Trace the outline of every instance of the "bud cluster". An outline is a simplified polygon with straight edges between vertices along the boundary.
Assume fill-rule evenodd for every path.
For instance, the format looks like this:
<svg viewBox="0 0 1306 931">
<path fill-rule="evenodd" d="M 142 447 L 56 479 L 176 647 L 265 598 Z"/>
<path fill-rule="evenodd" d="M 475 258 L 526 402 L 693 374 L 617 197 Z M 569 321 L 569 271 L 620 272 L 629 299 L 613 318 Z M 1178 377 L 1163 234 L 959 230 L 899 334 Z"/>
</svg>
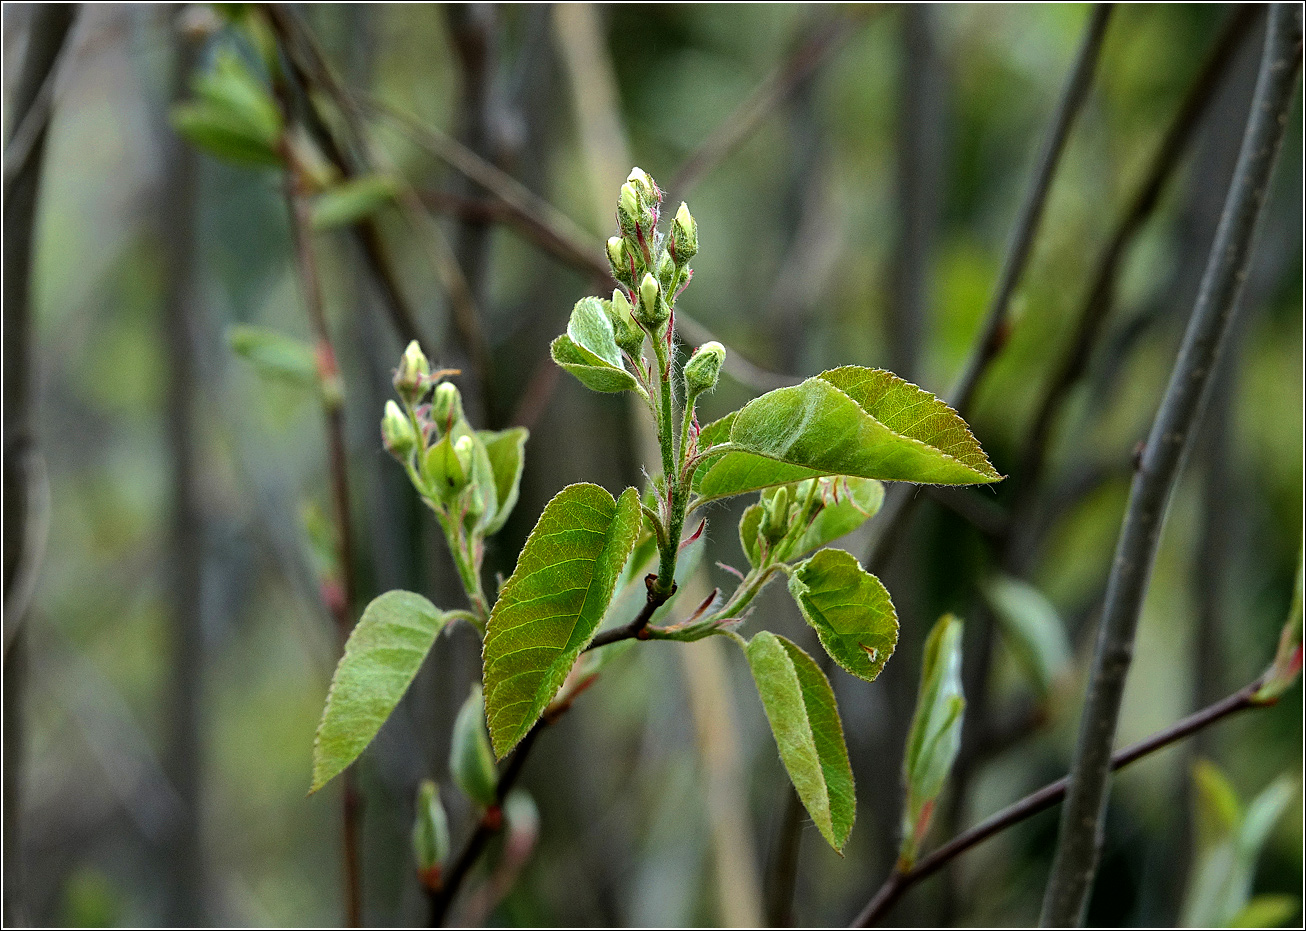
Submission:
<svg viewBox="0 0 1306 931">
<path fill-rule="evenodd" d="M 762 514 L 757 530 L 759 547 L 782 561 L 791 545 L 828 505 L 839 502 L 838 479 L 819 477 L 776 488 L 761 495 L 760 503 Z"/>
<path fill-rule="evenodd" d="M 675 215 L 669 234 L 663 235 L 657 230 L 664 193 L 644 170 L 635 167 L 621 189 L 616 212 L 619 235 L 607 240 L 606 250 L 613 276 L 624 289 L 623 302 L 613 301 L 614 328 L 620 345 L 629 353 L 635 344 L 635 334 L 627 332 L 625 344 L 621 340 L 627 315 L 655 340 L 666 337 L 665 329 L 672 316 L 675 298 L 692 276 L 687 263 L 698 251 L 696 222 L 683 202 Z M 638 346 L 642 348 L 642 334 Z"/>
<path fill-rule="evenodd" d="M 386 449 L 405 466 L 414 485 L 431 506 L 475 522 L 485 511 L 484 494 L 473 479 L 476 439 L 465 418 L 460 393 L 455 385 L 442 379 L 452 372 L 444 370 L 433 373 L 427 358 L 415 340 L 406 349 L 394 374 L 393 384 L 402 401 L 402 406 L 391 399 L 386 404 L 381 424 L 382 438 Z M 429 391 L 432 395 L 429 402 L 423 403 Z"/>
</svg>

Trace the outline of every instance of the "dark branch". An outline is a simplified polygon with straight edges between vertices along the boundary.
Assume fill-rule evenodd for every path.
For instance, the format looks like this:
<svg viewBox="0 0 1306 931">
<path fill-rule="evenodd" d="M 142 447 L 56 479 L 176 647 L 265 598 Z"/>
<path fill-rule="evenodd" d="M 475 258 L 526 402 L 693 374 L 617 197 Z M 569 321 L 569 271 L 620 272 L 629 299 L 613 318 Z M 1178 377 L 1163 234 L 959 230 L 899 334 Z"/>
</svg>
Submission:
<svg viewBox="0 0 1306 931">
<path fill-rule="evenodd" d="M 1205 405 L 1210 375 L 1217 362 L 1249 264 L 1254 236 L 1286 125 L 1301 56 L 1301 31 L 1296 5 L 1276 4 L 1272 9 L 1259 76 L 1237 166 L 1196 303 L 1171 378 L 1150 433 L 1133 486 L 1113 562 L 1071 774 L 1056 853 L 1044 901 L 1041 924 L 1062 926 L 1080 923 L 1097 868 L 1109 785 L 1110 751 L 1134 647 L 1135 631 L 1172 493 Z"/>
</svg>

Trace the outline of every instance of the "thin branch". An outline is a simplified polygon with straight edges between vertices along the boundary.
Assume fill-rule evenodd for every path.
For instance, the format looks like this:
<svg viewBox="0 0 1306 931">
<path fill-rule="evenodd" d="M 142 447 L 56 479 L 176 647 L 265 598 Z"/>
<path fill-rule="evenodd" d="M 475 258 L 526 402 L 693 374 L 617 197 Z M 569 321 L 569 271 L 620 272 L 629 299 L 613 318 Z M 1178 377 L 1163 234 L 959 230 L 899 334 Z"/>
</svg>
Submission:
<svg viewBox="0 0 1306 931">
<path fill-rule="evenodd" d="M 1118 270 L 1125 253 L 1156 208 L 1170 178 L 1174 175 L 1242 42 L 1254 21 L 1264 12 L 1260 5 L 1238 5 L 1232 12 L 1195 79 L 1191 85 L 1153 158 L 1148 174 L 1118 222 L 1112 238 L 1102 252 L 1076 318 L 1075 333 L 1057 371 L 1048 382 L 1036 412 L 1017 474 L 1023 490 L 1035 486 L 1044 466 L 1053 425 L 1069 393 L 1083 375 L 1100 332 L 1110 312 Z"/>
<path fill-rule="evenodd" d="M 698 182 L 734 152 L 753 134 L 764 119 L 778 107 L 800 83 L 806 80 L 865 23 L 882 9 L 882 4 L 860 6 L 849 14 L 840 13 L 818 20 L 798 43 L 793 53 L 758 85 L 754 90 L 699 146 L 685 161 L 666 188 L 682 200 Z"/>
<path fill-rule="evenodd" d="M 1276 4 L 1272 9 L 1259 76 L 1237 166 L 1194 310 L 1169 384 L 1152 427 L 1132 489 L 1113 564 L 1099 630 L 1098 644 L 1071 770 L 1070 785 L 1041 918 L 1042 925 L 1073 925 L 1082 921 L 1098 863 L 1109 784 L 1110 752 L 1131 660 L 1137 623 L 1171 496 L 1205 405 L 1210 374 L 1218 359 L 1249 264 L 1254 236 L 1286 125 L 1295 87 L 1301 52 L 1301 28 L 1295 5 Z"/>
<path fill-rule="evenodd" d="M 1053 179 L 1071 130 L 1091 88 L 1112 8 L 1111 4 L 1101 3 L 1094 6 L 1078 53 L 1038 160 L 1033 180 L 1021 209 L 979 340 L 952 395 L 952 406 L 965 415 L 981 377 L 1004 345 L 1009 334 L 1009 310 L 1012 297 L 1024 273 L 1042 218 Z"/>
<path fill-rule="evenodd" d="M 852 927 L 870 927 L 882 920 L 890 907 L 910 888 L 936 872 L 959 855 L 1007 829 L 1059 803 L 1065 796 L 1070 780 L 1069 775 L 1047 785 L 1016 802 L 954 838 L 917 862 L 909 871 L 894 871 L 853 922 Z M 1237 692 L 1181 720 L 1174 725 L 1120 751 L 1110 758 L 1110 770 L 1115 771 L 1187 737 L 1240 711 L 1262 706 L 1252 699 L 1262 684 L 1260 678 Z"/>
<path fill-rule="evenodd" d="M 336 623 L 342 648 L 353 629 L 353 613 L 356 596 L 353 541 L 343 401 L 340 392 L 338 367 L 327 324 L 312 241 L 311 210 L 306 194 L 306 178 L 289 141 L 289 132 L 282 146 L 286 162 L 285 189 L 295 261 L 309 321 L 316 340 L 315 350 L 320 377 L 328 447 L 328 467 L 330 476 L 340 587 L 339 592 L 325 594 Z M 342 844 L 343 848 L 346 915 L 349 926 L 358 927 L 362 922 L 361 876 L 359 827 L 361 800 L 351 769 L 344 774 Z"/>
</svg>

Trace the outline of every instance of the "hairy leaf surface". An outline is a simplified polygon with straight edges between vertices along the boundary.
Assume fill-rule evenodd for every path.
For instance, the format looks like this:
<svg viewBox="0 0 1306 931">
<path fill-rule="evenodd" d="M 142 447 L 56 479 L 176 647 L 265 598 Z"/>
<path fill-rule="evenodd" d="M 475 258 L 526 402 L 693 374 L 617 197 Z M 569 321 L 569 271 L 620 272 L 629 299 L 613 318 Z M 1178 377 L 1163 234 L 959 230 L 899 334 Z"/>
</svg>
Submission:
<svg viewBox="0 0 1306 931">
<path fill-rule="evenodd" d="M 757 634 L 746 646 L 746 655 L 783 763 L 798 795 L 822 835 L 836 851 L 841 851 L 850 833 L 855 815 L 854 782 L 834 694 L 824 674 L 809 656 L 786 638 L 764 631 Z"/>
<path fill-rule="evenodd" d="M 419 594 L 395 589 L 371 601 L 351 634 L 334 675 L 315 740 L 313 776 L 310 792 L 315 792 L 354 761 L 369 744 L 404 695 L 448 617 Z"/>
<path fill-rule="evenodd" d="M 617 501 L 597 484 L 576 484 L 563 489 L 545 508 L 491 614 L 484 643 L 484 691 L 489 729 L 497 758 L 507 754 L 539 718 L 564 681 L 578 655 L 591 640 L 609 605 L 617 579 L 636 541 L 642 519 L 636 490 L 628 488 Z"/>
<path fill-rule="evenodd" d="M 878 675 L 896 647 L 899 629 L 896 613 L 887 591 L 877 578 L 864 570 L 853 555 L 838 549 L 823 549 L 795 568 L 789 579 L 789 589 L 804 617 L 815 630 L 822 645 L 834 660 L 849 673 L 872 682 Z"/>
</svg>

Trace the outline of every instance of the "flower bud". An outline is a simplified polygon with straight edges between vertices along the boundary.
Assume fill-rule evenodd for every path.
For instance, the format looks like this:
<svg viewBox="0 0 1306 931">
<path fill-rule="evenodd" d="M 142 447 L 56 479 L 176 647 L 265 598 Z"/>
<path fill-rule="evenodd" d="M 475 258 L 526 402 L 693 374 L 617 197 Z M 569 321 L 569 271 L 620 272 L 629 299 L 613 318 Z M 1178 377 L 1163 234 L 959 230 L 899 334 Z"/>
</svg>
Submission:
<svg viewBox="0 0 1306 931">
<path fill-rule="evenodd" d="M 634 287 L 634 280 L 631 259 L 631 253 L 624 240 L 619 237 L 612 237 L 607 240 L 606 249 L 613 275 L 618 282 L 629 287 Z"/>
<path fill-rule="evenodd" d="M 678 266 L 683 266 L 698 253 L 697 225 L 686 204 L 682 202 L 676 214 L 672 225 L 671 236 L 671 251 Z"/>
<path fill-rule="evenodd" d="M 620 231 L 624 237 L 638 237 L 637 228 L 643 220 L 643 211 L 638 191 L 632 183 L 628 182 L 621 187 L 617 209 L 617 220 Z"/>
<path fill-rule="evenodd" d="M 684 377 L 687 393 L 692 397 L 711 390 L 716 387 L 725 355 L 725 348 L 718 341 L 710 341 L 698 347 L 686 363 L 684 369 Z"/>
<path fill-rule="evenodd" d="M 660 189 L 649 175 L 638 167 L 634 167 L 627 179 L 627 183 L 634 186 L 641 196 L 642 200 L 646 202 L 651 201 L 660 202 L 662 198 Z"/>
<path fill-rule="evenodd" d="M 467 435 L 459 436 L 454 445 L 454 452 L 460 466 L 465 474 L 470 474 L 474 447 L 474 443 L 471 436 Z"/>
<path fill-rule="evenodd" d="M 393 384 L 399 395 L 411 404 L 421 396 L 423 389 L 423 381 L 430 373 L 430 365 L 418 342 L 414 339 L 407 347 L 394 374 Z"/>
<path fill-rule="evenodd" d="M 439 867 L 449 852 L 450 843 L 447 817 L 439 796 L 438 786 L 431 780 L 427 779 L 422 781 L 419 787 L 412 834 L 413 849 L 421 879 L 430 888 L 440 888 Z"/>
<path fill-rule="evenodd" d="M 464 418 L 459 389 L 452 382 L 441 382 L 436 388 L 432 398 L 431 409 L 431 416 L 440 434 L 448 433 L 453 427 L 458 422 Z"/>
<path fill-rule="evenodd" d="M 645 274 L 640 284 L 639 293 L 639 302 L 634 311 L 635 319 L 647 329 L 654 332 L 670 317 L 665 302 L 661 298 L 661 288 L 655 276 L 651 272 Z"/>
<path fill-rule="evenodd" d="M 763 501 L 764 513 L 761 525 L 761 532 L 766 539 L 773 544 L 778 542 L 784 537 L 788 530 L 789 508 L 788 486 L 780 486 L 769 499 Z"/>
<path fill-rule="evenodd" d="M 387 400 L 381 425 L 383 441 L 387 451 L 397 458 L 403 460 L 417 448 L 417 436 L 410 418 L 405 414 L 393 400 Z"/>
<path fill-rule="evenodd" d="M 479 686 L 473 686 L 470 694 L 457 715 L 453 727 L 449 766 L 452 777 L 462 792 L 479 805 L 487 808 L 497 803 L 498 775 L 486 728 L 483 694 Z"/>
<path fill-rule="evenodd" d="M 638 358 L 642 351 L 646 334 L 634 320 L 632 314 L 632 307 L 622 289 L 615 289 L 610 303 L 607 307 L 613 327 L 615 340 L 618 346 L 633 358 Z"/>
<path fill-rule="evenodd" d="M 446 503 L 452 502 L 468 483 L 468 475 L 471 459 L 471 452 L 468 448 L 464 455 L 460 455 L 447 434 L 429 448 L 421 461 L 421 476 L 428 492 Z M 461 438 L 470 442 L 470 438 L 465 436 Z"/>
</svg>

